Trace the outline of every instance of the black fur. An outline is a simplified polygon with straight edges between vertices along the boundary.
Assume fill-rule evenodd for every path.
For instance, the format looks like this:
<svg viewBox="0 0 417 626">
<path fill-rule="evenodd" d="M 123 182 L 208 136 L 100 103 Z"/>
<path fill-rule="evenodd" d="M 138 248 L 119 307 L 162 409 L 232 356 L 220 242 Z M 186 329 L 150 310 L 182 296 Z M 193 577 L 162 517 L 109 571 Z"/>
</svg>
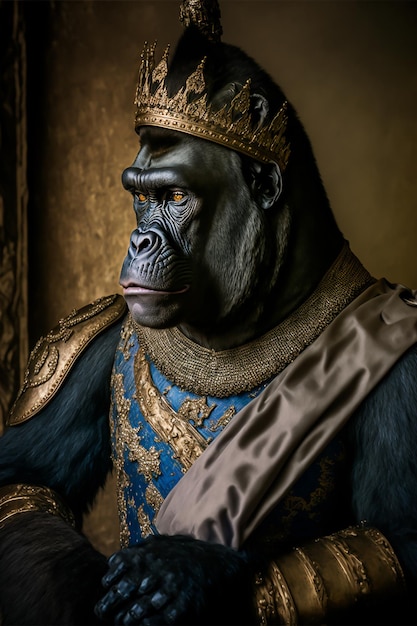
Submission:
<svg viewBox="0 0 417 626">
<path fill-rule="evenodd" d="M 78 360 L 61 391 L 38 415 L 21 425 L 9 427 L 0 439 L 0 486 L 18 482 L 48 486 L 60 494 L 78 517 L 89 508 L 111 468 L 108 416 L 110 397 L 110 378 L 115 348 L 120 332 L 120 322 L 100 336 L 89 346 L 82 358 Z"/>
<path fill-rule="evenodd" d="M 350 428 L 354 459 L 352 477 L 352 506 L 355 518 L 381 530 L 391 542 L 405 572 L 409 593 L 410 606 L 405 602 L 403 607 L 406 611 L 406 623 L 415 624 L 417 620 L 417 456 L 416 452 L 417 432 L 417 347 L 413 346 L 400 360 L 363 403 L 352 420 Z"/>
<path fill-rule="evenodd" d="M 120 329 L 120 322 L 96 339 L 77 363 L 61 391 L 37 416 L 18 426 L 9 427 L 0 439 L 0 484 L 24 483 L 47 486 L 55 490 L 71 506 L 80 527 L 83 512 L 88 510 L 111 468 L 108 418 L 111 368 Z M 20 515 L 7 522 L 0 532 L 0 613 L 2 626 L 23 625 L 93 624 L 98 621 L 93 612 L 94 605 L 102 593 L 100 580 L 106 569 L 106 559 L 91 546 L 87 539 L 61 519 L 44 513 L 33 512 Z"/>
<path fill-rule="evenodd" d="M 18 515 L 0 531 L 0 613 L 4 626 L 19 625 L 31 626 L 38 625 L 92 625 L 100 622 L 93 612 L 94 604 L 102 594 L 100 580 L 106 569 L 106 558 L 94 550 L 88 541 L 60 518 L 44 513 L 35 512 Z"/>
</svg>

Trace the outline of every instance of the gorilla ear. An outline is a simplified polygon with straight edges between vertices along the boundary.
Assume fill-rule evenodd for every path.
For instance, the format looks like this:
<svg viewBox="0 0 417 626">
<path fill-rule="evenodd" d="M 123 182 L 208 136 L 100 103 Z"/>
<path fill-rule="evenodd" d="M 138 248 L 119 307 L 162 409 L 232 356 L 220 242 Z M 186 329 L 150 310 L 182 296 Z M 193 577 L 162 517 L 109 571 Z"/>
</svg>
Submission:
<svg viewBox="0 0 417 626">
<path fill-rule="evenodd" d="M 260 207 L 265 210 L 269 209 L 274 206 L 281 194 L 282 190 L 282 176 L 279 166 L 275 162 L 267 163 L 263 163 L 253 160 L 250 164 L 251 181 L 248 182 L 255 200 Z"/>
<path fill-rule="evenodd" d="M 272 207 L 278 199 L 282 191 L 282 177 L 279 165 L 273 162 L 262 164 L 258 162 L 253 162 L 253 166 L 251 167 L 253 179 L 252 185 L 252 189 L 255 199 L 261 208 L 268 209 Z M 269 104 L 267 100 L 263 95 L 255 93 L 251 97 L 252 118 L 256 124 L 257 128 L 261 127 L 266 121 L 269 110 Z"/>
<path fill-rule="evenodd" d="M 282 191 L 282 176 L 279 166 L 275 162 L 267 163 L 261 163 L 252 159 L 249 167 L 250 179 L 247 184 L 251 190 L 255 200 L 262 209 L 269 209 L 276 203 Z M 267 118 L 269 110 L 269 104 L 267 100 L 263 95 L 255 93 L 250 96 L 250 106 L 253 125 L 256 130 L 262 126 Z M 218 91 L 212 102 L 212 106 L 217 109 L 232 100 L 235 95 L 241 91 L 243 85 L 235 82 L 230 82 Z"/>
<path fill-rule="evenodd" d="M 230 103 L 233 99 L 242 89 L 243 85 L 237 82 L 230 82 L 217 91 L 214 95 L 210 103 L 214 110 L 218 110 L 225 105 Z"/>
<path fill-rule="evenodd" d="M 250 96 L 250 104 L 252 119 L 255 129 L 257 130 L 263 125 L 266 120 L 269 110 L 269 104 L 266 98 L 260 94 L 255 93 Z"/>
</svg>

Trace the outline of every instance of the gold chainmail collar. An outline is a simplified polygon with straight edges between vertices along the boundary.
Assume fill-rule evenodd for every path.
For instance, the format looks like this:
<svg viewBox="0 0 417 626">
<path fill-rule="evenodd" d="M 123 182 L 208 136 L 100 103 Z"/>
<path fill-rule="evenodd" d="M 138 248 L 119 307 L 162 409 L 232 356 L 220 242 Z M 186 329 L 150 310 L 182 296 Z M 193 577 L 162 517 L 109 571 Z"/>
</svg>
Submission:
<svg viewBox="0 0 417 626">
<path fill-rule="evenodd" d="M 338 314 L 356 297 L 375 280 L 367 271 L 352 252 L 346 242 L 341 252 L 316 289 L 303 304 L 278 325 L 259 338 L 241 346 L 218 352 L 201 346 L 187 338 L 177 327 L 159 330 L 134 324 L 140 343 L 160 371 L 179 387 L 203 396 L 225 397 L 253 389 L 280 372 L 314 341 Z"/>
</svg>

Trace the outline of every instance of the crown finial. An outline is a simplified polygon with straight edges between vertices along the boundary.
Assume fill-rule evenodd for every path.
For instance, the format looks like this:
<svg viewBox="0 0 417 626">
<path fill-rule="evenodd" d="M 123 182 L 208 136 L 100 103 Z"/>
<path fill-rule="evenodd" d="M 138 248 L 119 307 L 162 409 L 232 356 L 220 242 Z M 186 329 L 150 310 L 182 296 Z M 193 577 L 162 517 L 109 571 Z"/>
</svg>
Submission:
<svg viewBox="0 0 417 626">
<path fill-rule="evenodd" d="M 180 7 L 180 20 L 186 28 L 191 25 L 195 25 L 207 39 L 214 42 L 220 41 L 222 33 L 222 27 L 220 21 L 221 15 L 219 5 L 217 0 L 183 0 Z"/>
</svg>

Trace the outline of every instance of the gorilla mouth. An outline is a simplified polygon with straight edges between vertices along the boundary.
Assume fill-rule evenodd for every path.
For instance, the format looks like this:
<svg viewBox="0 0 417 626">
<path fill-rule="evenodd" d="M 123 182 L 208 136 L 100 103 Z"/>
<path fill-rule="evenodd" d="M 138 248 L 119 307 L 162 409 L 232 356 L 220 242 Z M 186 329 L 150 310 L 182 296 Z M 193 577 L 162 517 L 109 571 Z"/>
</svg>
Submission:
<svg viewBox="0 0 417 626">
<path fill-rule="evenodd" d="M 173 295 L 180 294 L 184 293 L 189 290 L 190 286 L 191 285 L 187 284 L 180 289 L 174 290 L 166 290 L 158 289 L 136 285 L 128 285 L 126 286 L 122 285 L 123 289 L 123 296 L 131 296 L 154 295 Z"/>
</svg>

